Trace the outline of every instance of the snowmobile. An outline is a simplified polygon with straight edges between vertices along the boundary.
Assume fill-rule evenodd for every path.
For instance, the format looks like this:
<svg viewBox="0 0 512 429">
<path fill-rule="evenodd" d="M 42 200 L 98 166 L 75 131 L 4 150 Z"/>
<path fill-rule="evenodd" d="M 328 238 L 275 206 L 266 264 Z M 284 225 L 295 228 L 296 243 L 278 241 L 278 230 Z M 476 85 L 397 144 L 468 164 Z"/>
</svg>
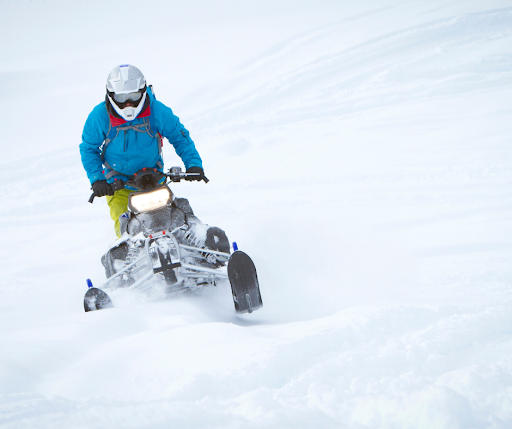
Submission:
<svg viewBox="0 0 512 429">
<path fill-rule="evenodd" d="M 107 279 L 98 289 L 87 279 L 88 289 L 84 298 L 84 310 L 88 312 L 112 307 L 113 303 L 106 291 L 122 288 L 144 290 L 163 284 L 169 295 L 182 291 L 197 289 L 207 285 L 215 286 L 219 282 L 229 279 L 236 313 L 251 313 L 263 306 L 256 269 L 250 257 L 238 249 L 234 241 L 232 254 L 228 238 L 223 230 L 203 224 L 195 215 L 187 199 L 176 197 L 167 184 L 189 179 L 199 173 L 183 173 L 180 167 L 172 167 L 167 174 L 156 169 L 142 168 L 125 182 L 117 181 L 113 184 L 114 191 L 127 187 L 136 191 L 129 195 L 128 211 L 120 216 L 121 236 L 101 258 Z M 94 193 L 88 202 L 94 201 Z"/>
</svg>

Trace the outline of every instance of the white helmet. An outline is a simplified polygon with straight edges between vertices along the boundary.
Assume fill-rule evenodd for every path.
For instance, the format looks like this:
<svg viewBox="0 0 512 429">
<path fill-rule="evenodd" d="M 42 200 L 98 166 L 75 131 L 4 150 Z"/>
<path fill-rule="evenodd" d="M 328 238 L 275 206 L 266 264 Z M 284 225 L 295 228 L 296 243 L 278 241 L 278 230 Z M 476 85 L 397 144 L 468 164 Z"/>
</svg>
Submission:
<svg viewBox="0 0 512 429">
<path fill-rule="evenodd" d="M 145 103 L 147 95 L 146 88 L 146 81 L 144 76 L 138 68 L 132 65 L 126 64 L 113 68 L 108 77 L 106 85 L 107 91 L 107 96 L 112 106 L 121 117 L 128 121 L 134 120 L 141 111 Z"/>
</svg>

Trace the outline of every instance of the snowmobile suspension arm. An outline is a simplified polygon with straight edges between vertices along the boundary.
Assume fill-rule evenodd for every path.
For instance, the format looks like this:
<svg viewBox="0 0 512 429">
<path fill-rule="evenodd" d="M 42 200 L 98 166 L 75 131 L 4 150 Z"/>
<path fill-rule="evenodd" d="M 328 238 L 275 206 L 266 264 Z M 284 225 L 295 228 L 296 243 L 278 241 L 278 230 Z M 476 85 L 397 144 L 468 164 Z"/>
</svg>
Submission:
<svg viewBox="0 0 512 429">
<path fill-rule="evenodd" d="M 144 253 L 143 255 L 141 255 L 133 261 L 128 265 L 126 266 L 121 270 L 117 272 L 109 278 L 107 280 L 101 287 L 104 288 L 114 279 L 122 275 L 128 270 L 130 269 L 139 262 L 147 256 Z"/>
<path fill-rule="evenodd" d="M 205 248 L 199 248 L 191 246 L 179 244 L 180 248 L 186 249 L 188 250 L 197 251 L 203 253 L 215 254 L 216 255 L 223 256 L 229 259 L 230 255 L 230 254 L 223 252 L 215 251 Z"/>
<path fill-rule="evenodd" d="M 205 273 L 214 274 L 215 276 L 228 278 L 227 277 L 229 276 L 227 274 L 220 272 L 217 270 L 199 266 L 188 264 L 183 264 L 182 262 L 181 267 L 183 268 L 196 271 L 201 273 Z M 197 276 L 200 277 L 202 276 Z"/>
</svg>

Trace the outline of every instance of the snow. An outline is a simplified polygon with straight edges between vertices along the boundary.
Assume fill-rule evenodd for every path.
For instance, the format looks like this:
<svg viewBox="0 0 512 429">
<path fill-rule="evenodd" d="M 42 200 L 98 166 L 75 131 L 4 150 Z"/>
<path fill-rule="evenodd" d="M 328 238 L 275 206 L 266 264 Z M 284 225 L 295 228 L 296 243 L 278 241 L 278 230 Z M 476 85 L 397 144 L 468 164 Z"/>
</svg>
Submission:
<svg viewBox="0 0 512 429">
<path fill-rule="evenodd" d="M 7 428 L 448 428 L 512 428 L 512 191 L 512 125 L 512 4 L 510 0 L 464 1 L 441 0 L 341 2 L 329 0 L 150 1 L 5 0 L 0 3 L 2 97 L 0 103 L 3 156 L 0 171 L 0 256 L 3 275 L 0 290 L 0 426 Z M 99 258 L 115 238 L 104 198 L 88 204 L 90 188 L 77 151 L 83 125 L 91 109 L 104 98 L 105 77 L 113 66 L 127 62 L 137 65 L 153 85 L 157 98 L 171 107 L 190 131 L 202 157 L 210 183 L 181 183 L 171 187 L 178 197 L 187 197 L 200 220 L 223 228 L 256 263 L 265 307 L 250 315 L 235 315 L 228 284 L 164 302 L 137 295 L 119 298 L 114 309 L 86 314 L 82 309 L 87 277 L 98 287 L 105 278 Z M 166 166 L 181 165 L 171 147 L 165 147 Z"/>
</svg>

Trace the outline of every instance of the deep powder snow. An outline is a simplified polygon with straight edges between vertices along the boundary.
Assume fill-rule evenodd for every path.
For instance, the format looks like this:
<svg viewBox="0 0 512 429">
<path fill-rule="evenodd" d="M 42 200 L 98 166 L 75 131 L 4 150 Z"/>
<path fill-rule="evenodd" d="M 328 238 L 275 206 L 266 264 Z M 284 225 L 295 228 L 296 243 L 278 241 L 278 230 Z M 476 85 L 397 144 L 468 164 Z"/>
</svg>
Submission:
<svg viewBox="0 0 512 429">
<path fill-rule="evenodd" d="M 7 0 L 0 3 L 2 97 L 0 103 L 3 160 L 0 171 L 0 254 L 2 273 L 0 292 L 0 426 L 7 428 L 447 428 L 508 428 L 512 426 L 512 147 L 512 6 L 509 1 L 380 1 L 358 2 L 265 0 L 168 2 Z M 210 183 L 181 183 L 171 187 L 178 197 L 187 197 L 200 220 L 223 228 L 256 262 L 265 307 L 251 315 L 236 316 L 228 284 L 164 302 L 147 295 L 118 293 L 112 310 L 84 314 L 82 304 L 88 277 L 99 287 L 105 278 L 99 258 L 115 237 L 104 198 L 88 204 L 89 186 L 77 152 L 82 128 L 89 111 L 104 98 L 104 81 L 112 66 L 135 63 L 155 87 L 156 97 L 171 107 L 190 131 L 202 157 Z M 171 147 L 165 146 L 166 167 L 181 164 Z"/>
</svg>

